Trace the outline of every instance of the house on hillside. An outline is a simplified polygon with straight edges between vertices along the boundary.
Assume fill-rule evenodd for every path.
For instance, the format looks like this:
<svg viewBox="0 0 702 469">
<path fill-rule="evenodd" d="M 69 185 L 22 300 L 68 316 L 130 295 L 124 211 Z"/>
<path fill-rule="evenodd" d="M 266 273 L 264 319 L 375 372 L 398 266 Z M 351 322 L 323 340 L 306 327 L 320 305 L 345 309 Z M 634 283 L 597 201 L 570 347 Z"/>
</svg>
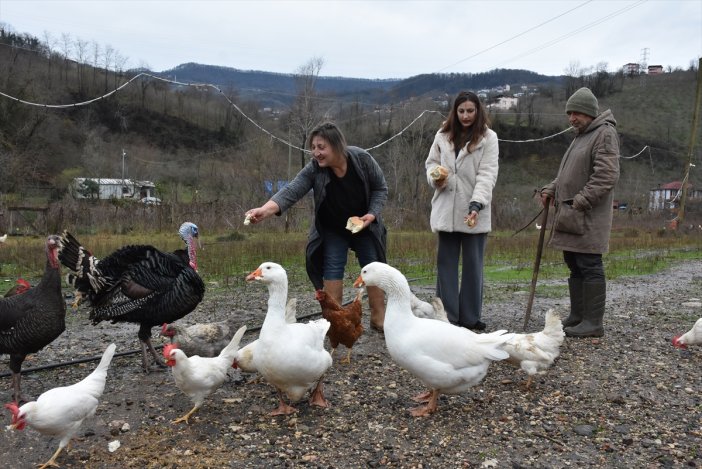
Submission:
<svg viewBox="0 0 702 469">
<path fill-rule="evenodd" d="M 655 75 L 662 74 L 664 73 L 662 65 L 649 65 L 648 68 L 648 74 L 651 75 Z"/>
<path fill-rule="evenodd" d="M 654 210 L 673 209 L 678 207 L 682 191 L 682 182 L 678 181 L 674 181 L 650 190 L 649 201 L 649 210 Z M 691 183 L 687 183 L 687 196 L 688 200 L 702 200 L 702 190 L 695 190 Z"/>
<path fill-rule="evenodd" d="M 640 73 L 640 65 L 637 63 L 627 63 L 622 67 L 624 75 L 636 75 Z"/>
<path fill-rule="evenodd" d="M 518 102 L 518 98 L 501 96 L 497 98 L 496 102 L 489 104 L 487 107 L 491 109 L 507 110 L 516 107 Z"/>
<path fill-rule="evenodd" d="M 69 187 L 69 191 L 75 198 L 82 199 L 114 199 L 155 200 L 155 184 L 150 181 L 140 181 L 128 179 L 102 178 L 74 178 Z"/>
</svg>

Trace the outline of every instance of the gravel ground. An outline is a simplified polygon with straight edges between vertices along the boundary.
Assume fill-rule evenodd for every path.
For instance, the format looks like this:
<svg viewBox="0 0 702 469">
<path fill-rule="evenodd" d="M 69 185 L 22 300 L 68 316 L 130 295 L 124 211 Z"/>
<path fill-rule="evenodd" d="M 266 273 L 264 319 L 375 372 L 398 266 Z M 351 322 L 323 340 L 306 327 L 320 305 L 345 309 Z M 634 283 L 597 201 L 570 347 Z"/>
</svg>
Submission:
<svg viewBox="0 0 702 469">
<path fill-rule="evenodd" d="M 168 371 L 141 372 L 139 354 L 115 357 L 109 372 L 105 392 L 95 417 L 85 422 L 69 450 L 58 458 L 62 467 L 118 468 L 235 467 L 401 467 L 408 468 L 501 467 L 695 467 L 702 466 L 701 377 L 702 348 L 680 351 L 670 345 L 671 336 L 687 331 L 701 314 L 702 261 L 691 261 L 655 275 L 620 279 L 609 283 L 604 339 L 566 339 L 554 367 L 528 391 L 523 387 L 524 375 L 504 362 L 493 364 L 483 382 L 465 395 L 441 397 L 438 412 L 427 418 L 410 417 L 411 397 L 424 389 L 420 382 L 394 364 L 387 353 L 382 335 L 368 328 L 353 350 L 351 365 L 334 364 L 325 379 L 325 393 L 332 405 L 326 410 L 300 403 L 294 416 L 267 417 L 278 401 L 273 389 L 265 384 L 246 384 L 252 376 L 232 371 L 231 379 L 209 399 L 188 425 L 170 423 L 191 408 L 190 400 L 175 387 Z M 90 325 L 83 310 L 69 314 L 67 331 L 52 344 L 25 361 L 25 368 L 98 355 L 114 340 L 118 353 L 138 349 L 136 325 Z M 235 313 L 250 327 L 262 324 L 268 291 L 261 285 L 239 285 L 207 295 L 202 304 L 181 322 L 211 322 Z M 2 467 L 28 468 L 47 461 L 59 443 L 30 430 L 4 432 L 0 441 Z M 502 329 L 521 332 L 527 294 L 505 286 L 487 285 L 489 300 L 482 313 L 489 330 Z M 52 386 L 75 383 L 95 368 L 94 362 L 23 374 L 23 392 L 33 398 Z M 536 298 L 530 330 L 539 330 L 548 307 L 567 314 L 567 293 L 563 279 L 561 298 Z M 292 286 L 290 295 L 298 298 L 298 315 L 320 310 L 307 284 Z M 428 286 L 411 285 L 418 297 L 429 299 L 433 290 Z M 9 402 L 10 377 L 0 379 L 0 394 Z M 0 358 L 0 372 L 8 369 L 7 355 Z M 244 344 L 256 338 L 257 331 L 245 335 Z M 116 441 L 121 445 L 111 453 L 107 444 Z"/>
</svg>

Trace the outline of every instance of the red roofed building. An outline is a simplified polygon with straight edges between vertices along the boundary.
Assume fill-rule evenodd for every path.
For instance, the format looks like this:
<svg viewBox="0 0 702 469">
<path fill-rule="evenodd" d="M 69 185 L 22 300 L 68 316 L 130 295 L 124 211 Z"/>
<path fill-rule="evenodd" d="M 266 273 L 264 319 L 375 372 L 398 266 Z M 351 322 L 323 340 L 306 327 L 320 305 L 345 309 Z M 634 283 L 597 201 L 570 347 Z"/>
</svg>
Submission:
<svg viewBox="0 0 702 469">
<path fill-rule="evenodd" d="M 669 183 L 662 185 L 655 189 L 650 189 L 649 204 L 649 210 L 657 210 L 677 208 L 682 194 L 682 181 L 674 181 Z M 687 199 L 702 199 L 702 190 L 695 190 L 691 183 L 687 183 Z"/>
</svg>

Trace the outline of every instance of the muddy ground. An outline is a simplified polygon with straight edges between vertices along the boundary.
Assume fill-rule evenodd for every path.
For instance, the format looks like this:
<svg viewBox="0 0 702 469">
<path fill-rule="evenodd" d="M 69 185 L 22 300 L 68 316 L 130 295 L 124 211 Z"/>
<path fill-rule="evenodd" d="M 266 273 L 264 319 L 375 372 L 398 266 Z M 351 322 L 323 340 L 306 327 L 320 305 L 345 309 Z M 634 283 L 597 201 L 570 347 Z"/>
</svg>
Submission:
<svg viewBox="0 0 702 469">
<path fill-rule="evenodd" d="M 383 335 L 368 329 L 354 347 L 350 366 L 335 362 L 326 379 L 325 393 L 332 405 L 326 410 L 300 403 L 297 415 L 272 417 L 267 415 L 277 404 L 277 396 L 267 384 L 247 384 L 251 376 L 232 371 L 231 379 L 211 397 L 187 425 L 170 423 L 191 408 L 190 400 L 176 388 L 168 371 L 142 372 L 138 353 L 114 358 L 97 416 L 85 422 L 69 450 L 59 457 L 60 466 L 97 468 L 360 467 L 446 468 L 461 467 L 697 467 L 702 465 L 702 347 L 683 352 L 670 346 L 671 337 L 689 329 L 702 314 L 702 260 L 676 265 L 656 275 L 618 279 L 609 283 L 604 339 L 566 339 L 554 367 L 528 391 L 523 386 L 524 375 L 504 362 L 491 365 L 485 381 L 463 396 L 441 396 L 438 413 L 426 418 L 410 417 L 411 397 L 424 389 L 418 380 L 394 364 L 386 352 Z M 137 325 L 90 324 L 85 310 L 69 313 L 67 331 L 48 347 L 27 359 L 24 369 L 101 354 L 110 341 L 117 343 L 117 353 L 138 349 Z M 263 286 L 238 284 L 225 289 L 211 288 L 202 304 L 181 322 L 187 323 L 216 321 L 234 314 L 250 327 L 260 325 L 265 314 L 267 291 Z M 0 462 L 1 467 L 30 468 L 49 459 L 59 442 L 30 430 L 1 432 Z M 488 301 L 482 313 L 489 330 L 504 329 L 521 332 L 528 286 L 486 285 Z M 50 387 L 77 382 L 95 367 L 96 361 L 23 374 L 23 392 L 34 398 Z M 540 329 L 545 311 L 552 306 L 566 315 L 568 300 L 564 278 L 554 298 L 536 298 L 530 330 Z M 298 316 L 320 310 L 306 282 L 291 286 L 290 295 L 298 298 Z M 10 401 L 10 377 L 0 378 L 0 397 Z M 418 297 L 429 299 L 432 287 L 411 285 Z M 7 355 L 0 358 L 0 372 L 8 370 Z M 258 335 L 256 331 L 244 335 L 244 344 Z M 3 427 L 10 422 L 9 413 L 5 412 Z M 351 298 L 350 279 L 345 297 Z"/>
</svg>

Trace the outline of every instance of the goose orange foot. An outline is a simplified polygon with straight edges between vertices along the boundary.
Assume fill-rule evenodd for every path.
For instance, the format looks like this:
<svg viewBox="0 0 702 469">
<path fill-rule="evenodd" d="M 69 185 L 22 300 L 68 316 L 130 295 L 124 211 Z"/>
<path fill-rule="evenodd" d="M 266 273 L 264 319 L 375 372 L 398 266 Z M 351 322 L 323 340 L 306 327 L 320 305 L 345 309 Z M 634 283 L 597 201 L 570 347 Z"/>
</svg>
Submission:
<svg viewBox="0 0 702 469">
<path fill-rule="evenodd" d="M 415 417 L 427 416 L 435 412 L 437 409 L 439 391 L 435 390 L 428 391 L 430 395 L 426 405 L 417 407 L 410 410 L 411 415 Z"/>
<path fill-rule="evenodd" d="M 320 380 L 315 388 L 311 393 L 309 403 L 313 405 L 325 408 L 330 406 L 329 402 L 325 398 L 323 394 L 323 385 L 321 379 Z"/>
<path fill-rule="evenodd" d="M 289 415 L 297 412 L 297 409 L 287 404 L 281 399 L 278 408 L 269 413 L 270 416 Z"/>
<path fill-rule="evenodd" d="M 420 403 L 427 403 L 431 399 L 432 391 L 430 390 L 416 395 L 411 398 L 414 401 Z"/>
</svg>

